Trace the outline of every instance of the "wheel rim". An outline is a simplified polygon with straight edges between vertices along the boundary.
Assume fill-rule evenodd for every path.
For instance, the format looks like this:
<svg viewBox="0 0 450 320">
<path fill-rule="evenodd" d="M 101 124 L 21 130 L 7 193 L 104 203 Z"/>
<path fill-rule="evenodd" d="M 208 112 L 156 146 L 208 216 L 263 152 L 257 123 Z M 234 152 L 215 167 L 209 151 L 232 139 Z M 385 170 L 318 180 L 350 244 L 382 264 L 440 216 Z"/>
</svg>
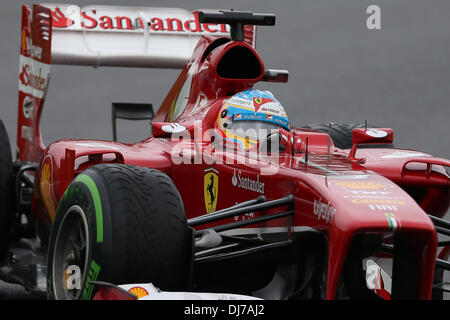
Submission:
<svg viewBox="0 0 450 320">
<path fill-rule="evenodd" d="M 77 205 L 73 205 L 67 210 L 59 227 L 55 241 L 55 245 L 53 253 L 52 268 L 53 290 L 55 299 L 73 300 L 80 299 L 82 293 L 83 285 L 86 279 L 87 273 L 87 267 L 89 255 L 89 230 L 86 216 L 82 208 Z M 73 266 L 77 266 L 80 272 L 76 275 L 77 271 L 73 269 Z M 71 276 L 79 278 L 72 283 Z"/>
</svg>

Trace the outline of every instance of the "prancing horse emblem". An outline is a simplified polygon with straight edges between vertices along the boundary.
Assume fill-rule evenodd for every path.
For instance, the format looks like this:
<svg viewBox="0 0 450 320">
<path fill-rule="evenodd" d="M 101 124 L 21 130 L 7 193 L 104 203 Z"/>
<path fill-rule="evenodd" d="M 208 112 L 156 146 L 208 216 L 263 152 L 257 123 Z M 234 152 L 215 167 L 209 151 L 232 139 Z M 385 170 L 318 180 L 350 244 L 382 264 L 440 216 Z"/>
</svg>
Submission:
<svg viewBox="0 0 450 320">
<path fill-rule="evenodd" d="M 213 168 L 209 168 L 205 170 L 204 181 L 204 199 L 205 203 L 206 213 L 210 213 L 215 211 L 217 203 L 218 193 L 218 171 Z"/>
</svg>

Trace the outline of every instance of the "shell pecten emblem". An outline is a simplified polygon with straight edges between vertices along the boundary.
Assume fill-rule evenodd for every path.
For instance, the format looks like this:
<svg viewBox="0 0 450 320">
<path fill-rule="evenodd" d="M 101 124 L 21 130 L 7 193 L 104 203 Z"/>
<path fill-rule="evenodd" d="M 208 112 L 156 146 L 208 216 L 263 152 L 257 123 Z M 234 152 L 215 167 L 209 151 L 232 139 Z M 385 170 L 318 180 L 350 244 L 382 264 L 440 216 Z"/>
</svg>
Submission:
<svg viewBox="0 0 450 320">
<path fill-rule="evenodd" d="M 42 166 L 40 183 L 39 185 L 41 194 L 41 198 L 48 213 L 53 222 L 56 212 L 56 208 L 53 196 L 52 195 L 52 161 L 50 157 L 46 157 Z"/>
<path fill-rule="evenodd" d="M 149 295 L 148 291 L 142 287 L 132 287 L 127 291 L 133 294 L 139 299 L 145 296 Z"/>
<path fill-rule="evenodd" d="M 206 213 L 213 213 L 216 209 L 218 194 L 218 184 L 219 180 L 218 173 L 219 173 L 216 169 L 212 168 L 205 169 L 204 180 L 204 198 Z"/>
</svg>

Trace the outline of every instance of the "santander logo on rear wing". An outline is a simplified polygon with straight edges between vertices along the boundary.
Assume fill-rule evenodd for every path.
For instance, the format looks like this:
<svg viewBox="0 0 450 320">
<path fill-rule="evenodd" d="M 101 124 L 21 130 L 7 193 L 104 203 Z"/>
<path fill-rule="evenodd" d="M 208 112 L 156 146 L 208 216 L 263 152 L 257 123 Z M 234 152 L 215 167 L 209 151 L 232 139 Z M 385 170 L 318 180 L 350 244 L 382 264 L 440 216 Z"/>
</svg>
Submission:
<svg viewBox="0 0 450 320">
<path fill-rule="evenodd" d="M 40 137 L 39 121 L 49 81 L 51 64 L 90 66 L 94 67 L 105 66 L 163 68 L 183 68 L 190 59 L 200 37 L 204 35 L 229 36 L 230 30 L 228 25 L 199 22 L 198 10 L 192 12 L 177 8 L 161 8 L 93 5 L 83 7 L 67 4 L 36 4 L 31 8 L 26 5 L 22 5 L 21 43 L 20 50 L 18 119 L 17 142 L 19 160 L 38 162 L 45 148 Z M 256 26 L 245 26 L 244 33 L 246 42 L 255 47 L 256 35 Z"/>
</svg>

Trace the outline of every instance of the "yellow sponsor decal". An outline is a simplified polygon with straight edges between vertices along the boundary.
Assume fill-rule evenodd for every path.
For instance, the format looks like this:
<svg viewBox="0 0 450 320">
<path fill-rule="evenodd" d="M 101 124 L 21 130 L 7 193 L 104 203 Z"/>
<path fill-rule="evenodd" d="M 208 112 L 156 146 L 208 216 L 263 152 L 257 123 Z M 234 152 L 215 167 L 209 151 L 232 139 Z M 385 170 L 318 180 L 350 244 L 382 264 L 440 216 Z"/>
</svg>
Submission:
<svg viewBox="0 0 450 320">
<path fill-rule="evenodd" d="M 404 205 L 405 203 L 405 202 L 401 200 L 383 199 L 352 199 L 351 202 L 357 204 L 389 204 Z"/>
<path fill-rule="evenodd" d="M 217 170 L 213 168 L 205 169 L 204 182 L 204 199 L 205 203 L 206 213 L 213 213 L 216 209 L 218 194 L 218 185 L 219 179 Z"/>
<path fill-rule="evenodd" d="M 141 287 L 134 287 L 130 289 L 127 291 L 135 295 L 138 299 L 143 297 L 149 295 L 148 291 L 145 289 Z"/>
<path fill-rule="evenodd" d="M 381 190 L 385 189 L 388 185 L 380 183 L 368 182 L 347 181 L 343 181 L 341 182 L 336 182 L 335 184 L 342 187 L 353 190 Z"/>
<path fill-rule="evenodd" d="M 22 44 L 22 49 L 25 51 L 27 51 L 26 33 L 25 30 L 22 33 L 22 38 L 21 36 Z"/>
</svg>

